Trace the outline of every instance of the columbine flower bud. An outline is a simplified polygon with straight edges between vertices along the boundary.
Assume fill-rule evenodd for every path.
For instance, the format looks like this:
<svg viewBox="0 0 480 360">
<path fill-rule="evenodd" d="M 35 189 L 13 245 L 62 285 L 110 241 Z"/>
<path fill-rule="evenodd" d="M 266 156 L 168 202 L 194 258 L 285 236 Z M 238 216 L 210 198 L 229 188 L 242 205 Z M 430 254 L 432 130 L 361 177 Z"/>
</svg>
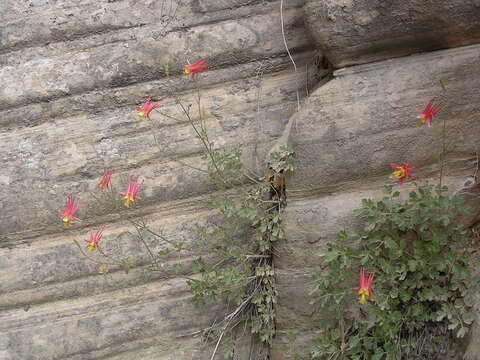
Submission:
<svg viewBox="0 0 480 360">
<path fill-rule="evenodd" d="M 440 109 L 439 105 L 435 105 L 433 98 L 426 106 L 423 110 L 416 110 L 421 113 L 416 117 L 420 119 L 420 122 L 419 120 L 420 125 L 425 125 L 425 123 L 428 127 L 432 127 L 432 122 L 433 116 L 437 115 L 440 110 Z"/>
<path fill-rule="evenodd" d="M 150 104 L 152 98 L 148 97 L 144 104 L 136 109 L 137 113 L 140 118 L 149 118 L 149 115 L 153 109 L 157 108 L 160 105 L 157 103 Z"/>
<path fill-rule="evenodd" d="M 184 75 L 190 75 L 193 79 L 195 75 L 195 74 L 200 72 L 204 72 L 209 65 L 204 64 L 206 60 L 202 59 L 195 62 L 191 64 L 184 65 Z"/>
<path fill-rule="evenodd" d="M 125 192 L 120 193 L 122 196 L 122 200 L 124 200 L 124 206 L 128 208 L 132 204 L 136 201 L 137 196 L 141 183 L 140 183 L 135 179 L 130 177 L 127 188 Z"/>
<path fill-rule="evenodd" d="M 89 232 L 89 239 L 84 241 L 88 242 L 87 243 L 87 249 L 90 251 L 94 251 L 98 248 L 100 240 L 101 240 L 103 231 L 104 231 L 105 227 L 103 227 L 94 232 L 93 231 Z"/>
<path fill-rule="evenodd" d="M 111 178 L 111 177 L 113 174 L 113 172 L 108 170 L 106 167 L 104 170 L 103 176 L 98 184 L 101 190 L 104 191 L 108 189 Z"/>
<path fill-rule="evenodd" d="M 63 213 L 58 214 L 62 219 L 64 226 L 65 227 L 69 227 L 73 222 L 77 222 L 81 220 L 79 219 L 74 216 L 80 207 L 80 204 L 78 203 L 78 199 L 74 199 L 72 195 L 71 194 L 66 197 L 68 198 L 67 199 L 66 206 L 63 212 Z"/>
</svg>

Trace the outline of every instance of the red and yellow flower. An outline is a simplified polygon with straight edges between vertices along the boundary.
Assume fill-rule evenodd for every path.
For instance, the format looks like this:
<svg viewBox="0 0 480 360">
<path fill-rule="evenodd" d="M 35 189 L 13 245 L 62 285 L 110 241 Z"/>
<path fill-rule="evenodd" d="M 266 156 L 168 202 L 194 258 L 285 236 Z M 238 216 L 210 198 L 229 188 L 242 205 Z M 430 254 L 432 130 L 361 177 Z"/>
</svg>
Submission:
<svg viewBox="0 0 480 360">
<path fill-rule="evenodd" d="M 77 222 L 81 220 L 74 216 L 80 207 L 80 205 L 78 201 L 79 200 L 74 198 L 71 194 L 67 196 L 67 200 L 65 209 L 64 209 L 63 213 L 59 213 L 64 225 L 64 227 L 69 227 L 73 222 Z"/>
<path fill-rule="evenodd" d="M 149 96 L 144 103 L 144 104 L 136 109 L 138 116 L 142 118 L 149 118 L 149 115 L 153 109 L 157 108 L 160 105 L 157 103 L 151 103 L 151 97 Z"/>
<path fill-rule="evenodd" d="M 129 180 L 127 188 L 125 192 L 120 193 L 122 196 L 122 200 L 124 200 L 124 206 L 128 208 L 132 204 L 136 201 L 137 196 L 141 183 L 132 177 Z"/>
<path fill-rule="evenodd" d="M 102 227 L 95 232 L 91 231 L 90 233 L 89 231 L 89 239 L 84 241 L 88 242 L 87 243 L 87 249 L 90 251 L 94 251 L 98 248 L 100 240 L 101 240 L 103 231 L 105 230 L 105 227 Z"/>
<path fill-rule="evenodd" d="M 189 75 L 193 78 L 194 78 L 195 74 L 200 72 L 204 72 L 208 66 L 211 66 L 205 64 L 206 59 L 202 59 L 190 64 L 184 65 L 184 75 Z"/>
<path fill-rule="evenodd" d="M 420 120 L 419 121 L 419 125 L 425 125 L 425 124 L 429 127 L 433 126 L 432 125 L 433 116 L 437 115 L 440 110 L 440 106 L 435 104 L 433 98 L 425 107 L 423 110 L 416 110 L 421 114 L 417 116 Z"/>
<path fill-rule="evenodd" d="M 410 172 L 416 168 L 415 166 L 411 167 L 410 168 L 408 163 L 403 163 L 402 165 L 392 164 L 391 165 L 391 166 L 394 170 L 392 174 L 391 173 L 390 178 L 397 179 L 397 184 L 402 185 L 405 179 L 414 179 Z"/>
<path fill-rule="evenodd" d="M 101 190 L 104 191 L 108 189 L 111 178 L 112 174 L 113 176 L 113 172 L 106 168 L 105 167 L 103 175 L 99 183 L 98 184 Z"/>
<path fill-rule="evenodd" d="M 358 290 L 359 302 L 362 305 L 366 303 L 366 299 L 367 297 L 371 297 L 373 294 L 372 286 L 375 274 L 374 272 L 369 272 L 365 278 L 365 272 L 364 267 L 360 268 L 360 282 L 359 287 L 354 288 L 354 290 Z"/>
</svg>

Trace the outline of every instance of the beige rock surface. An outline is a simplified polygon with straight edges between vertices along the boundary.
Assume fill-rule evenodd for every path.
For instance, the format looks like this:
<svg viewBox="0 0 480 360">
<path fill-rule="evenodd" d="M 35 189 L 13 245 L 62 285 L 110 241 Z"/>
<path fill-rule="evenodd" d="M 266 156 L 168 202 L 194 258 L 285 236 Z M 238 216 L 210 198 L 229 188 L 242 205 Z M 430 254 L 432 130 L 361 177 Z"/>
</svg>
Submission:
<svg viewBox="0 0 480 360">
<path fill-rule="evenodd" d="M 286 340 L 286 334 L 290 331 L 300 333 L 299 342 L 307 342 L 309 332 L 322 317 L 311 308 L 307 291 L 311 275 L 318 271 L 321 265 L 317 252 L 327 243 L 336 241 L 339 231 L 352 228 L 356 222 L 351 212 L 360 206 L 363 198 L 381 198 L 383 185 L 393 182 L 388 179 L 391 163 L 410 162 L 421 168 L 415 173 L 419 178 L 436 181 L 431 172 L 420 169 L 432 164 L 431 156 L 438 151 L 439 130 L 443 119 L 447 120 L 447 127 L 455 138 L 462 134 L 466 140 L 449 156 L 452 162 L 448 171 L 448 183 L 452 191 L 459 190 L 469 183 L 476 167 L 476 153 L 479 149 L 480 119 L 480 78 L 470 76 L 480 70 L 480 45 L 428 53 L 348 68 L 336 71 L 334 79 L 312 93 L 303 109 L 295 115 L 289 141 L 296 151 L 298 166 L 288 184 L 288 206 L 285 211 L 286 241 L 278 246 L 276 263 L 280 296 L 277 344 L 274 348 L 274 359 L 285 359 L 281 349 Z M 433 96 L 439 96 L 442 91 L 437 82 L 439 76 L 443 76 L 447 89 L 447 99 L 441 113 L 436 117 L 432 128 L 417 127 L 416 110 L 421 109 Z"/>
<path fill-rule="evenodd" d="M 114 181 L 120 189 L 130 174 L 144 179 L 138 207 L 129 212 L 138 219 L 145 219 L 152 229 L 184 244 L 187 250 L 178 258 L 167 258 L 167 264 L 188 263 L 198 242 L 196 229 L 211 217 L 202 205 L 211 188 L 207 177 L 181 163 L 199 166 L 202 148 L 185 120 L 176 121 L 152 112 L 158 145 L 154 141 L 148 122 L 134 122 L 134 110 L 149 94 L 162 103 L 162 111 L 173 116 L 181 116 L 171 94 L 175 93 L 187 103 L 193 103 L 196 96 L 196 83 L 182 76 L 183 64 L 205 57 L 212 68 L 199 77 L 212 138 L 221 146 L 245 144 L 244 157 L 253 168 L 262 169 L 265 155 L 296 109 L 298 89 L 302 97 L 306 79 L 304 71 L 294 74 L 285 50 L 280 26 L 279 1 L 164 1 L 104 0 L 26 1 L 0 1 L 0 182 L 0 360 L 58 359 L 173 360 L 210 359 L 212 349 L 203 345 L 197 332 L 211 323 L 220 312 L 218 305 L 197 309 L 191 304 L 185 281 L 179 277 L 154 275 L 137 267 L 126 274 L 117 266 L 111 265 L 106 276 L 97 275 L 97 265 L 81 255 L 73 240 L 83 244 L 89 230 L 103 224 L 108 225 L 103 240 L 107 250 L 118 256 L 127 256 L 138 266 L 146 263 L 149 254 L 132 239 L 132 227 L 120 220 L 118 214 L 92 210 L 90 192 L 94 191 L 105 166 L 115 170 Z M 310 40 L 303 26 L 302 1 L 291 1 L 284 9 L 286 39 L 301 69 L 313 59 Z M 65 231 L 58 216 L 69 193 L 79 196 L 85 206 L 78 212 L 82 222 Z M 236 353 L 239 360 L 248 355 L 249 340 Z M 165 249 L 146 236 L 154 251 Z M 165 66 L 168 62 L 170 78 L 166 77 Z"/>
<path fill-rule="evenodd" d="M 174 117 L 181 116 L 172 93 L 192 104 L 197 96 L 195 83 L 181 76 L 183 63 L 206 57 L 211 68 L 199 78 L 212 138 L 219 146 L 244 145 L 244 159 L 255 170 L 263 170 L 265 156 L 280 139 L 296 147 L 298 169 L 288 183 L 288 206 L 285 213 L 287 241 L 277 245 L 275 262 L 280 300 L 277 326 L 278 336 L 272 350 L 272 360 L 285 359 L 283 348 L 288 330 L 301 332 L 300 342 L 306 343 L 321 314 L 312 312 L 306 292 L 310 275 L 319 268 L 316 253 L 326 241 L 335 241 L 338 231 L 355 224 L 350 211 L 358 207 L 362 198 L 380 196 L 379 188 L 385 183 L 392 162 L 410 161 L 425 168 L 436 149 L 439 119 L 446 119 L 455 137 L 463 135 L 466 141 L 451 155 L 452 166 L 447 175 L 452 189 L 462 188 L 473 175 L 480 131 L 480 45 L 457 47 L 480 41 L 479 0 L 442 2 L 413 0 L 404 2 L 346 1 L 293 0 L 283 2 L 286 40 L 299 70 L 294 74 L 284 46 L 280 24 L 280 0 L 165 0 L 6 0 L 0 1 L 0 250 L 0 360 L 105 359 L 210 360 L 212 348 L 202 344 L 197 332 L 221 314 L 221 304 L 199 309 L 193 308 L 183 277 L 152 274 L 139 267 L 148 261 L 148 253 L 131 239 L 132 228 L 115 213 L 84 207 L 78 212 L 82 222 L 65 231 L 57 215 L 64 207 L 66 194 L 72 193 L 88 204 L 104 167 L 115 169 L 115 184 L 121 188 L 130 174 L 144 179 L 138 206 L 128 212 L 138 219 L 144 219 L 152 229 L 186 245 L 184 253 L 166 258 L 166 266 L 189 263 L 198 244 L 197 227 L 208 222 L 212 215 L 202 204 L 212 189 L 206 176 L 184 164 L 199 166 L 202 147 L 186 122 L 151 113 L 158 144 L 155 143 L 148 121 L 134 122 L 134 109 L 150 95 L 163 104 L 162 111 Z M 98 265 L 81 256 L 73 240 L 83 243 L 88 230 L 106 224 L 105 248 L 118 256 L 127 256 L 137 265 L 127 275 L 116 265 L 108 266 L 108 275 L 97 275 Z M 436 79 L 441 76 L 447 87 L 447 100 L 432 129 L 416 127 L 416 111 L 442 92 Z M 350 67 L 336 71 L 334 79 L 310 93 L 308 101 L 303 105 L 304 94 L 329 70 L 327 62 L 313 49 L 318 44 L 336 67 L 380 60 L 445 47 L 455 48 Z M 236 360 L 247 360 L 251 342 L 245 337 L 236 352 Z M 478 337 L 474 331 L 468 352 L 469 360 L 479 359 Z M 147 236 L 154 252 L 166 249 Z M 432 178 L 433 172 L 418 171 L 420 178 Z M 303 106 L 297 114 L 297 90 Z M 310 39 L 305 20 L 317 44 Z"/>
<path fill-rule="evenodd" d="M 305 21 L 314 38 L 326 57 L 338 68 L 345 66 L 370 62 L 427 51 L 461 46 L 480 42 L 480 3 L 476 0 L 406 0 L 402 1 L 390 0 L 306 0 L 305 9 Z"/>
</svg>

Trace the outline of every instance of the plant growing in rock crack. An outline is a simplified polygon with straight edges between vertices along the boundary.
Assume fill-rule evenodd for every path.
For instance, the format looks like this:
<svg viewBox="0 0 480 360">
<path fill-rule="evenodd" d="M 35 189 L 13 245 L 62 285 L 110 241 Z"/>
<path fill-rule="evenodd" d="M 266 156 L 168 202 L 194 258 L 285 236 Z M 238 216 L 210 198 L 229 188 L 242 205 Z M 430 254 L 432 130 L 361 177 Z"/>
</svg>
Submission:
<svg viewBox="0 0 480 360">
<path fill-rule="evenodd" d="M 313 302 L 330 311 L 334 320 L 322 329 L 324 336 L 315 343 L 311 354 L 314 359 L 332 358 L 385 359 L 408 359 L 412 358 L 431 359 L 443 351 L 450 340 L 450 333 L 463 338 L 473 321 L 473 279 L 468 268 L 469 261 L 468 240 L 462 227 L 454 221 L 456 216 L 467 211 L 459 197 L 445 195 L 446 187 L 424 185 L 411 192 L 407 200 L 399 200 L 400 193 L 391 186 L 385 186 L 385 196 L 381 201 L 363 200 L 362 207 L 354 213 L 363 221 L 361 227 L 350 233 L 342 232 L 338 243 L 328 244 L 322 254 L 325 264 L 326 272 L 317 276 L 311 290 Z M 353 275 L 360 266 L 375 272 L 374 292 L 365 305 L 352 308 Z M 430 336 L 432 340 L 425 348 L 421 347 Z"/>
<path fill-rule="evenodd" d="M 248 324 L 251 332 L 265 345 L 271 344 L 275 331 L 275 306 L 277 299 L 274 276 L 274 267 L 272 259 L 274 242 L 283 237 L 280 212 L 284 202 L 285 186 L 276 186 L 274 179 L 269 177 L 255 178 L 247 174 L 240 157 L 241 151 L 237 148 L 230 151 L 209 149 L 205 157 L 217 191 L 210 197 L 209 206 L 217 212 L 218 218 L 216 223 L 198 230 L 204 246 L 204 252 L 209 254 L 208 258 L 200 257 L 195 261 L 195 270 L 201 274 L 201 279 L 187 281 L 194 294 L 194 301 L 199 304 L 221 297 L 225 297 L 232 311 L 221 321 L 213 325 L 208 331 L 207 338 L 217 341 L 217 346 L 223 337 L 235 338 L 235 329 L 242 324 Z M 284 175 L 273 170 L 275 179 Z M 288 159 L 292 156 L 292 152 L 283 150 Z M 211 144 L 206 134 L 206 143 Z M 227 353 L 232 351 L 227 347 Z"/>
<path fill-rule="evenodd" d="M 439 181 L 437 185 L 414 183 L 415 189 L 405 198 L 391 185 L 385 187 L 383 200 L 363 199 L 361 208 L 353 213 L 359 218 L 360 225 L 353 231 L 340 233 L 338 242 L 327 244 L 321 255 L 324 264 L 323 271 L 315 276 L 310 292 L 313 304 L 324 310 L 328 319 L 320 324 L 320 337 L 314 341 L 308 359 L 385 359 L 390 360 L 443 358 L 454 345 L 454 337 L 461 338 L 465 336 L 474 320 L 473 310 L 475 289 L 479 282 L 473 278 L 469 268 L 471 255 L 467 233 L 455 219 L 468 211 L 460 197 L 447 194 L 448 189 L 443 184 L 446 162 L 446 154 L 451 148 L 446 139 L 446 125 L 444 120 L 440 153 L 437 157 L 439 164 Z M 392 166 L 394 170 L 391 176 L 401 185 L 405 180 L 413 179 L 412 172 L 415 168 L 406 163 Z M 430 125 L 439 108 L 431 101 L 420 114 L 422 124 Z M 288 353 L 291 359 L 303 359 L 293 346 L 296 337 L 292 334 Z M 360 268 L 360 285 L 355 288 L 354 282 Z M 359 296 L 359 304 L 354 304 L 355 293 Z M 369 271 L 368 278 L 364 269 Z"/>
<path fill-rule="evenodd" d="M 241 331 L 242 326 L 247 325 L 260 342 L 262 348 L 256 358 L 268 358 L 268 348 L 275 334 L 275 306 L 277 299 L 274 276 L 273 253 L 273 243 L 284 236 L 280 216 L 281 210 L 286 201 L 284 172 L 294 170 L 293 151 L 282 147 L 279 152 L 273 154 L 266 176 L 257 176 L 246 167 L 241 159 L 241 148 L 238 146 L 231 149 L 218 149 L 209 136 L 206 125 L 204 112 L 199 93 L 197 101 L 198 116 L 194 117 L 191 113 L 192 106 L 183 104 L 177 98 L 177 103 L 203 146 L 205 152 L 203 158 L 207 165 L 207 170 L 216 190 L 209 198 L 207 206 L 216 211 L 216 221 L 197 230 L 202 243 L 200 252 L 207 255 L 198 257 L 193 264 L 193 270 L 201 275 L 198 279 L 186 281 L 194 295 L 193 301 L 200 305 L 218 298 L 226 299 L 226 316 L 204 332 L 205 339 L 215 343 L 212 360 L 224 339 L 224 352 L 227 357 L 232 357 L 235 352 L 235 338 Z"/>
<path fill-rule="evenodd" d="M 148 121 L 156 146 L 162 151 L 150 113 L 154 110 L 162 115 L 180 122 L 188 122 L 204 149 L 205 168 L 190 166 L 177 159 L 173 159 L 193 169 L 208 173 L 215 190 L 208 200 L 207 206 L 216 212 L 215 220 L 197 231 L 202 243 L 198 250 L 199 256 L 188 270 L 182 268 L 164 269 L 163 257 L 173 252 L 183 252 L 182 246 L 151 230 L 145 222 L 136 218 L 123 209 L 135 204 L 140 185 L 135 179 L 131 179 L 122 195 L 123 207 L 119 203 L 119 193 L 110 182 L 111 174 L 107 169 L 99 184 L 102 191 L 100 195 L 92 195 L 100 206 L 106 207 L 135 229 L 135 237 L 148 253 L 150 261 L 147 265 L 148 269 L 185 278 L 193 294 L 193 301 L 199 305 L 221 298 L 226 299 L 225 316 L 204 331 L 204 339 L 215 343 L 212 360 L 218 350 L 223 339 L 223 350 L 227 358 L 235 355 L 235 339 L 247 326 L 260 346 L 255 358 L 259 360 L 268 358 L 268 348 L 275 334 L 275 306 L 277 299 L 274 276 L 273 253 L 273 243 L 283 237 L 281 211 L 286 203 L 285 173 L 294 170 L 294 152 L 283 146 L 271 155 L 266 175 L 259 176 L 248 169 L 241 159 L 241 146 L 228 149 L 218 149 L 207 131 L 205 109 L 201 101 L 201 95 L 196 74 L 205 71 L 208 66 L 203 59 L 185 66 L 184 74 L 190 76 L 197 89 L 196 104 L 186 104 L 174 94 L 169 94 L 179 107 L 184 118 L 180 119 L 160 111 L 160 104 L 153 102 L 149 96 L 136 110 L 138 119 Z M 104 273 L 107 265 L 122 266 L 127 273 L 132 265 L 129 260 L 115 258 L 102 250 L 101 241 L 104 228 L 91 233 L 87 241 L 87 250 L 100 252 L 104 259 L 93 258 L 76 242 L 83 254 L 101 265 L 99 271 Z M 169 248 L 155 253 L 152 247 L 152 241 L 166 244 Z M 74 205 L 71 198 L 68 223 L 75 220 L 70 210 Z M 191 272 L 199 273 L 197 278 L 182 275 Z M 168 78 L 169 70 L 167 65 L 164 70 Z"/>
</svg>

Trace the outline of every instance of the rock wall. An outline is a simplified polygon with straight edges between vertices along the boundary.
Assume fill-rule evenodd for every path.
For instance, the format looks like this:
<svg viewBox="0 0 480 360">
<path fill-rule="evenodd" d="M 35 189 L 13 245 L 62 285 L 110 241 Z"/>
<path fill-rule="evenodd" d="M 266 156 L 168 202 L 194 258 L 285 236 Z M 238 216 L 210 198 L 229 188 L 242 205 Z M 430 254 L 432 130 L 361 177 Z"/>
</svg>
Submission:
<svg viewBox="0 0 480 360">
<path fill-rule="evenodd" d="M 306 24 L 326 57 L 337 67 L 370 62 L 427 51 L 461 46 L 480 42 L 480 3 L 476 0 L 407 0 L 403 1 L 387 0 L 306 0 L 305 9 Z"/>
<path fill-rule="evenodd" d="M 351 228 L 356 222 L 351 212 L 361 206 L 361 200 L 365 198 L 381 198 L 383 185 L 387 184 L 391 163 L 411 162 L 424 169 L 432 163 L 432 156 L 440 147 L 438 130 L 417 126 L 416 109 L 427 103 L 431 97 L 442 92 L 436 78 L 441 75 L 447 85 L 448 100 L 441 114 L 447 121 L 451 136 L 465 135 L 465 141 L 451 155 L 447 182 L 452 192 L 471 185 L 471 177 L 475 173 L 480 131 L 480 93 L 476 90 L 480 85 L 480 78 L 470 76 L 480 70 L 480 45 L 464 47 L 427 53 L 339 70 L 335 72 L 334 79 L 311 94 L 304 108 L 293 117 L 297 131 L 291 132 L 290 141 L 296 150 L 298 166 L 289 183 L 289 202 L 285 216 L 287 240 L 278 251 L 281 255 L 277 260 L 280 299 L 278 327 L 282 330 L 276 340 L 283 344 L 288 331 L 308 334 L 317 321 L 321 321 L 321 313 L 314 321 L 307 291 L 311 276 L 319 269 L 318 251 L 328 242 L 334 242 L 341 230 Z M 422 170 L 415 172 L 419 179 L 435 181 L 437 174 Z M 402 192 L 410 191 L 411 187 L 403 186 Z"/>
<path fill-rule="evenodd" d="M 107 276 L 97 275 L 97 265 L 82 256 L 73 240 L 83 243 L 89 229 L 107 224 L 103 239 L 109 250 L 130 257 L 138 266 L 146 262 L 148 254 L 131 239 L 131 228 L 114 214 L 84 207 L 78 212 L 82 222 L 65 230 L 57 214 L 65 207 L 66 194 L 72 193 L 88 204 L 93 202 L 91 195 L 105 166 L 115 170 L 114 182 L 121 187 L 128 175 L 140 176 L 144 181 L 138 207 L 130 212 L 146 221 L 152 229 L 192 249 L 198 241 L 196 229 L 211 216 L 202 204 L 211 190 L 208 178 L 176 160 L 191 165 L 199 165 L 202 148 L 187 122 L 180 122 L 151 113 L 160 146 L 155 145 L 148 122 L 134 122 L 134 110 L 150 95 L 163 104 L 162 112 L 181 117 L 171 93 L 175 93 L 186 102 L 193 102 L 197 92 L 194 83 L 182 75 L 183 64 L 205 57 L 212 66 L 201 78 L 202 95 L 205 100 L 209 128 L 215 142 L 228 145 L 245 144 L 245 158 L 253 167 L 262 168 L 265 155 L 297 107 L 297 89 L 303 97 L 306 80 L 305 65 L 314 58 L 312 43 L 304 29 L 302 1 L 290 1 L 284 8 L 286 39 L 297 60 L 300 69 L 296 75 L 286 54 L 280 23 L 279 1 L 190 0 L 181 2 L 138 0 L 27 1 L 5 0 L 0 2 L 0 82 L 0 156 L 2 163 L 0 172 L 0 360 L 59 359 L 210 359 L 212 349 L 203 345 L 198 331 L 211 323 L 216 317 L 218 306 L 197 309 L 193 307 L 184 280 L 151 274 L 136 267 L 126 274 L 117 266 L 110 267 Z M 188 263 L 192 258 L 191 251 L 180 258 L 167 259 L 169 263 Z M 248 355 L 249 345 L 246 341 L 245 349 L 238 352 L 242 359 Z M 170 78 L 166 77 L 164 65 L 168 63 Z M 163 249 L 152 244 L 154 251 Z"/>
<path fill-rule="evenodd" d="M 277 338 L 272 350 L 272 359 L 284 359 L 283 345 L 289 330 L 302 334 L 301 341 L 308 342 L 308 331 L 322 318 L 311 313 L 306 292 L 309 276 L 319 268 L 315 252 L 327 241 L 334 240 L 338 231 L 353 224 L 351 213 L 363 197 L 375 197 L 387 177 L 390 162 L 414 161 L 417 166 L 428 165 L 436 144 L 425 129 L 416 127 L 415 111 L 441 92 L 436 80 L 441 75 L 447 87 L 448 103 L 441 113 L 467 140 L 452 155 L 453 166 L 447 175 L 452 188 L 462 188 L 474 171 L 480 131 L 480 66 L 480 5 L 477 0 L 445 2 L 425 1 L 346 1 L 304 0 L 185 0 L 181 1 L 123 0 L 2 0 L 0 10 L 0 172 L 0 359 L 146 359 L 165 360 L 210 359 L 211 349 L 202 344 L 197 332 L 214 320 L 221 304 L 196 310 L 192 305 L 183 279 L 155 275 L 134 267 L 128 274 L 113 265 L 106 276 L 97 274 L 97 265 L 81 256 L 73 240 L 83 242 L 89 229 L 107 224 L 104 238 L 111 251 L 128 256 L 138 265 L 146 263 L 148 254 L 131 240 L 130 227 L 110 211 L 80 209 L 81 223 L 63 230 L 57 212 L 63 210 L 66 194 L 75 193 L 87 204 L 105 166 L 114 169 L 116 185 L 121 186 L 128 175 L 140 176 L 144 181 L 139 207 L 130 212 L 147 221 L 151 228 L 185 244 L 192 251 L 179 258 L 168 258 L 168 263 L 188 264 L 197 243 L 196 228 L 208 221 L 210 214 L 202 205 L 211 190 L 208 178 L 185 165 L 198 165 L 202 148 L 187 123 L 152 114 L 159 146 L 155 145 L 148 122 L 134 122 L 133 110 L 149 95 L 162 102 L 164 113 L 180 115 L 171 93 L 193 103 L 196 92 L 194 83 L 180 74 L 184 63 L 205 57 L 213 67 L 200 78 L 213 140 L 226 146 L 243 143 L 245 159 L 253 169 L 263 170 L 265 154 L 281 139 L 295 145 L 298 169 L 288 183 L 289 200 L 285 215 L 287 240 L 278 246 L 275 260 L 280 299 Z M 337 67 L 364 63 L 335 71 L 333 80 L 320 87 L 315 85 L 329 68 L 321 52 Z M 280 4 L 283 8 L 285 39 L 298 67 L 294 72 L 282 38 Z M 247 338 L 236 353 L 237 359 L 248 359 L 250 344 Z M 480 359 L 474 340 L 469 350 L 470 360 Z M 297 91 L 301 101 L 301 110 L 297 112 Z M 424 172 L 418 175 L 427 178 L 436 174 Z"/>
<path fill-rule="evenodd" d="M 321 264 L 317 253 L 328 242 L 334 242 L 341 230 L 352 228 L 357 223 L 351 212 L 360 207 L 362 198 L 382 198 L 381 188 L 388 182 L 391 163 L 411 162 L 425 170 L 432 162 L 432 155 L 439 152 L 439 131 L 417 126 L 417 109 L 421 109 L 434 97 L 442 97 L 441 78 L 446 87 L 446 99 L 440 116 L 447 121 L 450 137 L 465 136 L 465 141 L 451 154 L 447 183 L 452 192 L 474 186 L 478 160 L 480 129 L 480 79 L 477 75 L 480 69 L 480 45 L 460 46 L 479 42 L 479 2 L 403 1 L 348 1 L 307 0 L 305 6 L 306 22 L 323 54 L 337 67 L 360 64 L 335 70 L 332 80 L 310 94 L 303 108 L 291 118 L 291 131 L 282 135 L 282 140 L 292 145 L 296 151 L 298 167 L 289 182 L 289 202 L 285 214 L 286 240 L 277 250 L 280 255 L 276 262 L 280 297 L 277 342 L 273 349 L 273 359 L 285 359 L 284 347 L 289 331 L 298 334 L 297 343 L 306 345 L 314 334 L 313 330 L 325 315 L 315 311 L 309 303 L 308 288 L 312 275 L 318 272 Z M 478 345 L 478 328 L 474 328 L 466 355 L 469 360 L 480 359 L 480 349 Z M 480 220 L 478 196 L 473 196 L 471 217 L 467 223 Z M 438 174 L 424 170 L 417 173 L 422 180 L 436 181 Z M 411 189 L 405 186 L 399 190 L 406 193 Z M 429 50 L 449 47 L 455 48 L 425 52 Z"/>
</svg>

